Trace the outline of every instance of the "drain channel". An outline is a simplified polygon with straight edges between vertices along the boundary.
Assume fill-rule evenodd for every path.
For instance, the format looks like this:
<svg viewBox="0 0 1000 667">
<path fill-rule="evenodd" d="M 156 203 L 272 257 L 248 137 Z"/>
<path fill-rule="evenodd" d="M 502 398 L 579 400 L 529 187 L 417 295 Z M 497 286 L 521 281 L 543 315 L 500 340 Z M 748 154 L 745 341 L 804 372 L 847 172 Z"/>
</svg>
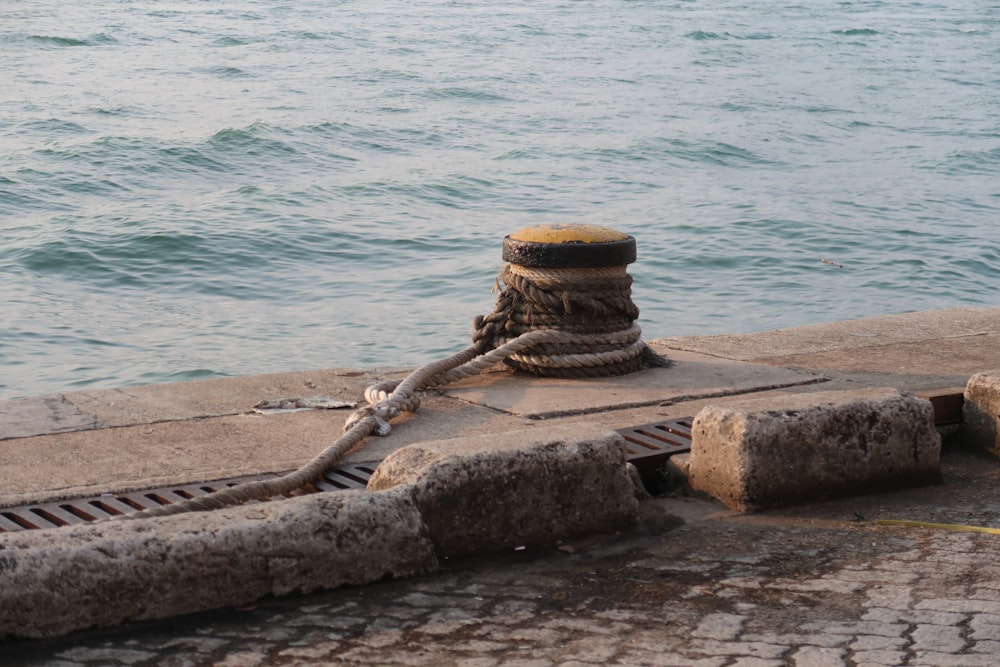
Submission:
<svg viewBox="0 0 1000 667">
<path fill-rule="evenodd" d="M 48 503 L 36 504 L 0 509 L 0 533 L 68 526 L 135 512 L 208 494 L 247 482 L 276 478 L 280 476 L 274 472 L 194 484 L 168 486 L 119 494 L 107 494 Z M 326 471 L 321 478 L 287 496 L 306 495 L 311 493 L 349 489 L 364 489 L 379 462 L 371 462 L 336 468 Z"/>
<path fill-rule="evenodd" d="M 668 458 L 676 454 L 689 452 L 691 448 L 691 429 L 694 417 L 685 417 L 669 421 L 653 423 L 618 430 L 625 440 L 626 460 L 634 464 L 644 479 L 661 468 Z"/>
<path fill-rule="evenodd" d="M 119 494 L 109 494 L 0 509 L 0 533 L 70 526 L 175 503 L 189 498 L 198 497 L 247 482 L 277 478 L 277 472 L 192 484 L 168 486 Z M 626 460 L 636 465 L 644 479 L 656 472 L 670 456 L 690 450 L 692 417 L 619 429 L 626 443 Z M 349 489 L 365 489 L 379 462 L 369 462 L 330 469 L 319 479 L 285 497 Z"/>
</svg>

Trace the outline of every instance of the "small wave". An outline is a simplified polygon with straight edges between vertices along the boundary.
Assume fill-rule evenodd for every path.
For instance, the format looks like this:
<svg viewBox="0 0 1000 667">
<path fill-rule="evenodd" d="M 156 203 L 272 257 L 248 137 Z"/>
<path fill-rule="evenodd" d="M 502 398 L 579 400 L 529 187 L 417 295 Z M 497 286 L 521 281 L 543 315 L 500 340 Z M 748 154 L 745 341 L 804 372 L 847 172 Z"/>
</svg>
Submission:
<svg viewBox="0 0 1000 667">
<path fill-rule="evenodd" d="M 58 135 L 67 134 L 73 135 L 78 134 L 86 134 L 90 130 L 79 124 L 71 121 L 67 121 L 57 118 L 32 120 L 21 123 L 18 127 L 18 129 L 48 134 L 54 134 Z"/>
<path fill-rule="evenodd" d="M 118 44 L 119 42 L 114 36 L 107 33 L 98 33 L 91 36 L 88 40 L 87 44 L 98 45 L 109 45 Z"/>
<path fill-rule="evenodd" d="M 246 39 L 232 36 L 226 36 L 214 40 L 211 45 L 217 47 L 225 47 L 244 46 L 252 43 L 257 40 Z"/>
<path fill-rule="evenodd" d="M 879 30 L 867 28 L 852 28 L 850 29 L 840 29 L 831 31 L 833 34 L 843 36 L 873 36 L 881 34 Z"/>
<path fill-rule="evenodd" d="M 115 37 L 107 33 L 97 33 L 85 39 L 48 35 L 31 35 L 27 37 L 28 41 L 40 45 L 58 47 L 73 47 L 90 46 L 111 45 L 120 43 Z"/>
<path fill-rule="evenodd" d="M 730 35 L 727 33 L 720 33 L 709 31 L 697 30 L 683 34 L 685 38 L 701 41 L 714 40 L 722 40 L 729 39 Z"/>
<path fill-rule="evenodd" d="M 778 164 L 759 155 L 748 149 L 723 142 L 699 141 L 660 138 L 636 143 L 630 152 L 637 158 L 643 157 L 654 160 L 659 160 L 665 156 L 698 163 L 714 164 L 718 166 L 737 167 L 752 165 Z"/>
<path fill-rule="evenodd" d="M 61 47 L 69 47 L 88 46 L 90 43 L 86 40 L 65 37 L 41 35 L 30 35 L 27 40 L 41 45 Z"/>
<path fill-rule="evenodd" d="M 205 368 L 196 368 L 198 369 L 185 370 L 166 373 L 147 373 L 140 375 L 140 379 L 150 383 L 162 383 L 183 382 L 215 378 L 229 377 L 228 373 Z"/>
<path fill-rule="evenodd" d="M 231 128 L 226 128 L 215 133 L 209 140 L 209 146 L 226 151 L 236 148 L 242 149 L 247 155 L 266 154 L 289 154 L 298 152 L 290 143 L 274 138 L 272 129 L 264 124 L 254 124 L 245 129 Z"/>
<path fill-rule="evenodd" d="M 952 77 L 942 77 L 942 80 L 962 86 L 971 86 L 980 87 L 988 85 L 982 81 L 974 81 L 967 79 L 963 79 Z"/>
<path fill-rule="evenodd" d="M 948 154 L 946 163 L 942 166 L 950 173 L 1000 173 L 1000 147 L 981 151 L 958 151 Z"/>
<path fill-rule="evenodd" d="M 234 274 L 241 267 L 249 266 L 252 259 L 236 244 L 218 244 L 203 236 L 179 232 L 148 233 L 135 235 L 122 230 L 116 233 L 69 234 L 66 238 L 33 245 L 14 255 L 23 268 L 43 276 L 61 276 L 99 289 L 118 290 L 153 288 L 157 289 L 174 288 L 206 293 L 220 290 L 219 284 L 227 282 L 218 273 Z M 220 288 L 231 296 L 238 292 L 238 286 Z"/>
<path fill-rule="evenodd" d="M 510 98 L 503 95 L 483 90 L 479 90 L 463 87 L 447 87 L 445 88 L 431 89 L 427 91 L 426 96 L 435 99 L 457 99 L 465 101 L 491 102 L 500 101 L 510 101 Z"/>
<path fill-rule="evenodd" d="M 204 68 L 195 71 L 202 71 L 221 78 L 233 79 L 238 78 L 251 78 L 255 75 L 240 68 L 231 66 L 216 66 Z"/>
<path fill-rule="evenodd" d="M 86 110 L 88 113 L 92 113 L 101 116 L 127 116 L 135 112 L 135 109 L 125 106 L 119 106 L 115 107 L 92 107 Z"/>
</svg>

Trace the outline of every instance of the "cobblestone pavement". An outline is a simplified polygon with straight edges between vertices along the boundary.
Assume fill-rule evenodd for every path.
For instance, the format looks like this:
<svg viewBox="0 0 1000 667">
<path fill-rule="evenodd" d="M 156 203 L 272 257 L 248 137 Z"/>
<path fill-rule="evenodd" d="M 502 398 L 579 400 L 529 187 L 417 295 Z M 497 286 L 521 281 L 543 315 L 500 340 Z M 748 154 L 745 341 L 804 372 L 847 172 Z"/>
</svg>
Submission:
<svg viewBox="0 0 1000 667">
<path fill-rule="evenodd" d="M 541 550 L 526 550 L 458 562 L 436 575 L 267 602 L 250 609 L 211 613 L 54 640 L 0 644 L 0 665 L 65 667 L 119 665 L 193 666 L 306 665 L 465 665 L 469 667 L 575 665 L 622 665 L 732 667 L 920 666 L 989 667 L 1000 665 L 1000 535 L 871 525 L 876 517 L 1000 526 L 1000 471 L 995 461 L 954 454 L 946 459 L 946 484 L 937 487 L 826 503 L 752 516 L 735 516 L 708 502 L 689 499 L 662 499 L 643 502 L 644 517 L 637 531 Z"/>
</svg>

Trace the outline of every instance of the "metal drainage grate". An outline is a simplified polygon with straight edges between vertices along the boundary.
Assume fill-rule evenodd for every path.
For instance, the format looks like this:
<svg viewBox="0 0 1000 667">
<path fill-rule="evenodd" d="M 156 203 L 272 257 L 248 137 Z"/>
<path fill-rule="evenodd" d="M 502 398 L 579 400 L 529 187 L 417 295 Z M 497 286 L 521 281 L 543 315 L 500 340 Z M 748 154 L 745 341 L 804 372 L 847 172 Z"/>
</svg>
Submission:
<svg viewBox="0 0 1000 667">
<path fill-rule="evenodd" d="M 626 460 L 634 464 L 644 478 L 661 467 L 669 457 L 675 454 L 689 452 L 691 448 L 691 429 L 694 417 L 685 417 L 669 421 L 654 423 L 616 430 L 625 439 Z"/>
<path fill-rule="evenodd" d="M 190 498 L 199 497 L 246 482 L 277 478 L 279 474 L 269 473 L 194 484 L 169 486 L 120 494 L 110 494 L 8 508 L 0 508 L 0 533 L 74 525 L 178 502 Z M 670 456 L 690 450 L 692 417 L 619 429 L 626 442 L 626 459 L 635 465 L 644 477 L 654 474 Z M 331 469 L 307 486 L 291 493 L 288 497 L 348 489 L 365 489 L 379 462 L 370 462 Z"/>
<path fill-rule="evenodd" d="M 268 473 L 195 484 L 170 486 L 119 494 L 110 494 L 9 508 L 0 508 L 0 533 L 74 525 L 178 502 L 190 498 L 202 496 L 246 482 L 277 478 L 278 474 Z M 311 484 L 290 494 L 286 497 L 305 495 L 317 492 L 364 488 L 379 463 L 375 462 L 340 467 L 329 470 Z"/>
</svg>

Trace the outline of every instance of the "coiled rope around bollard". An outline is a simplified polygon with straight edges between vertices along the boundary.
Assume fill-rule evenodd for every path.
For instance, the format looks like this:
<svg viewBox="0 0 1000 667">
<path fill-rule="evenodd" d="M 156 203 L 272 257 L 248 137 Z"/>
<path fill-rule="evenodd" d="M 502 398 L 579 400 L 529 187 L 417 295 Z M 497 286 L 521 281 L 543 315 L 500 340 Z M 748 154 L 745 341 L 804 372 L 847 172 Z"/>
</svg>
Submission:
<svg viewBox="0 0 1000 667">
<path fill-rule="evenodd" d="M 449 357 L 424 365 L 406 377 L 369 386 L 364 393 L 369 404 L 355 411 L 346 421 L 343 435 L 307 464 L 279 478 L 250 482 L 200 497 L 111 518 L 117 520 L 165 516 L 194 511 L 209 511 L 246 502 L 285 495 L 304 487 L 334 466 L 346 453 L 371 434 L 385 436 L 391 432 L 390 421 L 403 412 L 416 412 L 420 403 L 417 392 L 470 377 L 503 362 L 519 370 L 546 377 L 602 377 L 619 375 L 654 366 L 669 366 L 670 362 L 651 351 L 641 339 L 641 330 L 634 322 L 639 312 L 631 300 L 631 279 L 624 266 L 589 268 L 531 268 L 508 263 L 496 281 L 501 289 L 493 313 L 474 319 L 473 345 Z"/>
<path fill-rule="evenodd" d="M 570 342 L 548 342 L 535 344 L 528 351 L 509 354 L 504 361 L 510 366 L 542 377 L 604 377 L 629 373 L 648 367 L 670 365 L 667 361 L 652 352 L 640 338 L 641 330 L 633 322 L 638 316 L 638 309 L 631 300 L 631 278 L 624 267 L 576 268 L 530 268 L 509 264 L 501 271 L 497 286 L 502 288 L 493 313 L 476 319 L 474 338 L 478 350 L 498 349 L 508 341 L 533 330 L 557 330 L 577 334 Z"/>
</svg>

